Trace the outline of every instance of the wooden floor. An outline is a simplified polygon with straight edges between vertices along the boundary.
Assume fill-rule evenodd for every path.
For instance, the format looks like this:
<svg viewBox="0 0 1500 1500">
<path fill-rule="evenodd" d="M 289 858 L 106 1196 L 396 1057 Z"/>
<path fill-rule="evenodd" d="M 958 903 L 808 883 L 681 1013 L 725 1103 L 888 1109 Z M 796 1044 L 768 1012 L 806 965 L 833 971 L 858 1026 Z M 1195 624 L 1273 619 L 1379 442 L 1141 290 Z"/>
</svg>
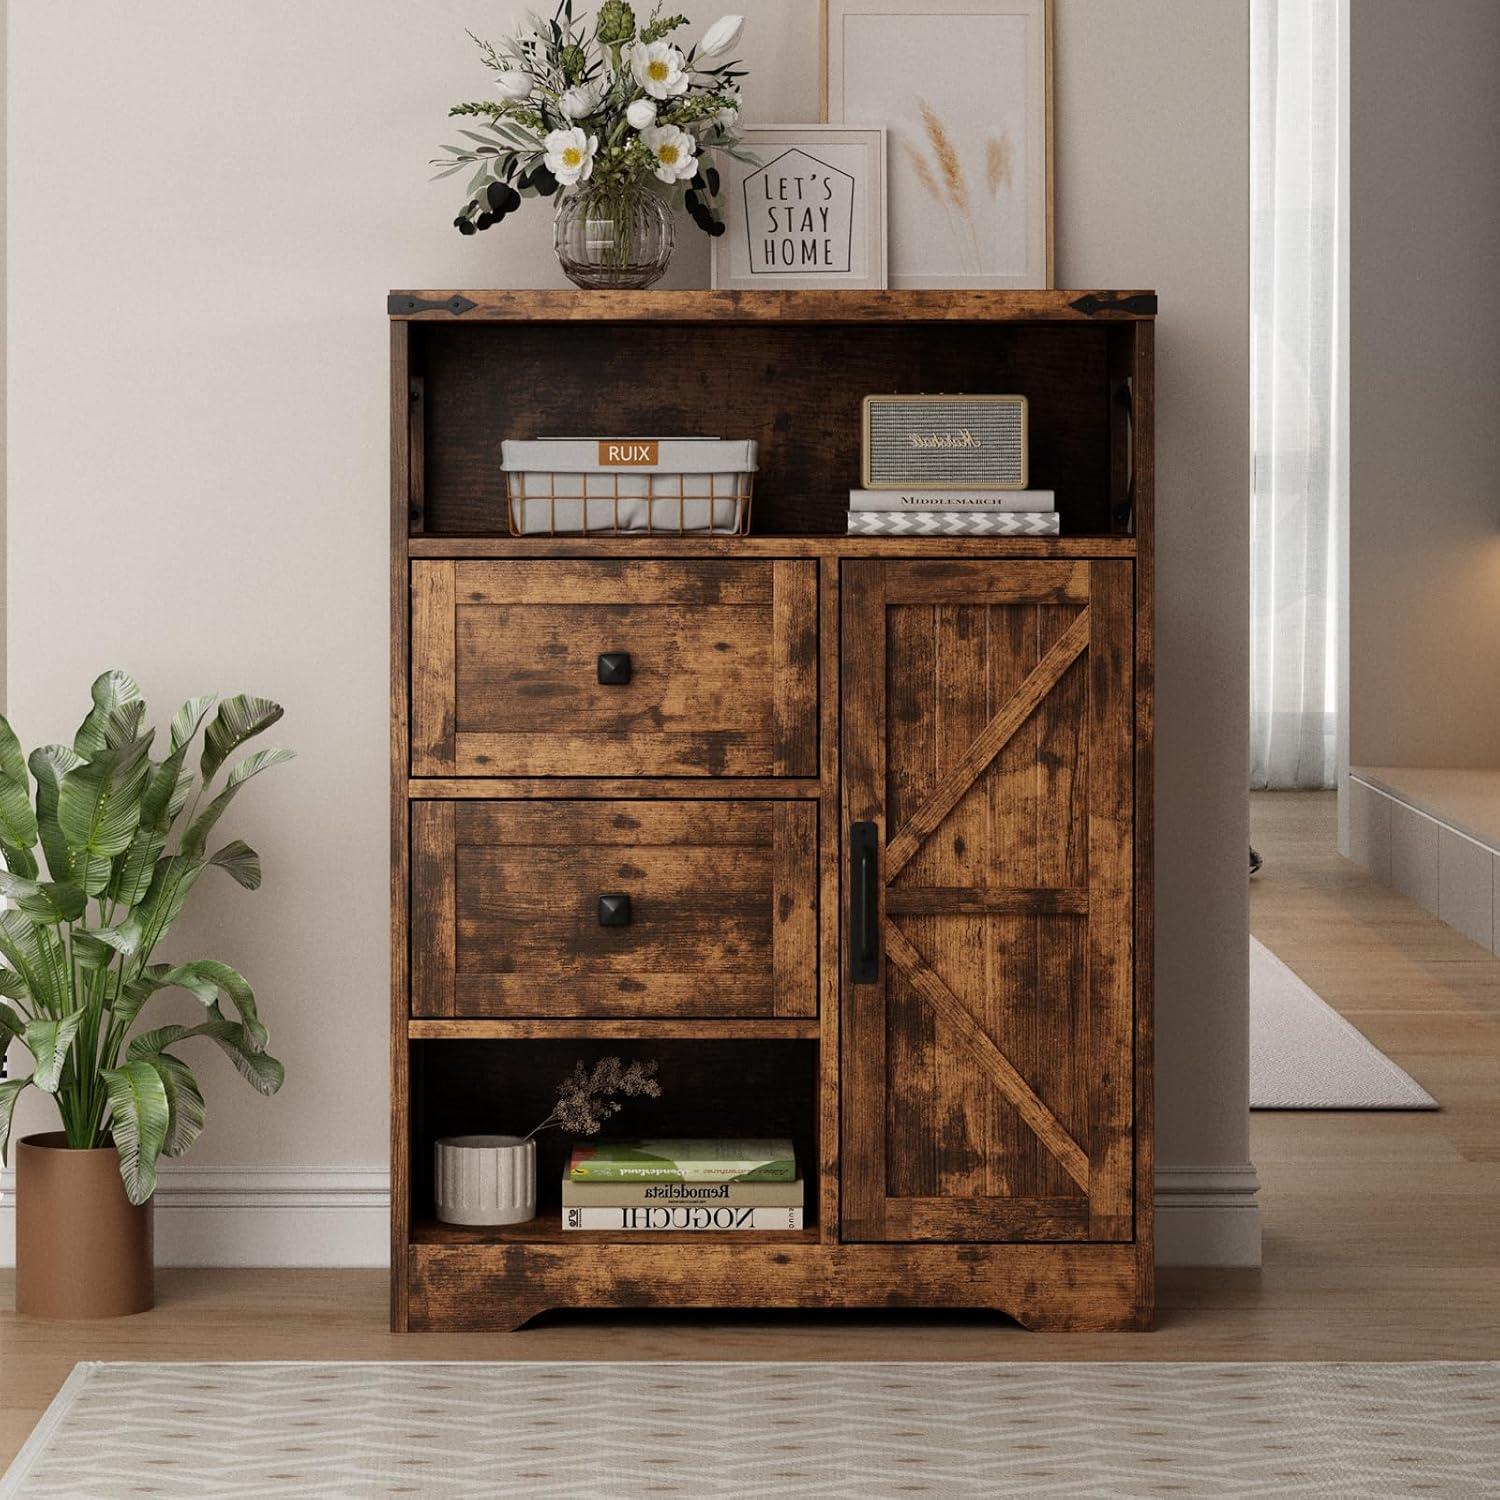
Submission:
<svg viewBox="0 0 1500 1500">
<path fill-rule="evenodd" d="M 1253 883 L 1252 928 L 1265 942 L 1433 1093 L 1444 1107 L 1439 1114 L 1256 1114 L 1252 1150 L 1262 1178 L 1266 1266 L 1259 1272 L 1163 1272 L 1159 1330 L 1149 1335 L 1049 1336 L 1026 1333 L 995 1317 L 870 1315 L 551 1315 L 520 1334 L 395 1337 L 386 1332 L 386 1278 L 380 1272 L 166 1271 L 160 1277 L 160 1306 L 150 1314 L 103 1324 L 44 1325 L 11 1314 L 9 1276 L 0 1286 L 0 1457 L 7 1462 L 76 1360 L 91 1359 L 1185 1359 L 1404 1359 L 1500 1357 L 1500 962 L 1336 856 L 1332 795 L 1272 794 L 1253 798 L 1254 837 L 1268 863 Z"/>
</svg>

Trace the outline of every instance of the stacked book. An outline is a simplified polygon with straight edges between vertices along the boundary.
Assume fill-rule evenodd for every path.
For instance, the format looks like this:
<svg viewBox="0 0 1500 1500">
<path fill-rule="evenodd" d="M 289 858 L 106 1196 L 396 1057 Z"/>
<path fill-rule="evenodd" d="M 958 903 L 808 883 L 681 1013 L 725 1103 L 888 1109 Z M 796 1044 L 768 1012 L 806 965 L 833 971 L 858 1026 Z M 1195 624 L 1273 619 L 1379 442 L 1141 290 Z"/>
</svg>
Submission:
<svg viewBox="0 0 1500 1500">
<path fill-rule="evenodd" d="M 987 535 L 1050 536 L 1059 535 L 1059 516 L 1055 507 L 1054 490 L 999 490 L 964 493 L 941 490 L 883 490 L 855 489 L 850 492 L 848 527 L 849 534 L 903 536 Z"/>
<path fill-rule="evenodd" d="M 626 1141 L 575 1146 L 562 1185 L 562 1225 L 570 1230 L 734 1232 L 801 1229 L 803 1225 L 803 1190 L 790 1140 L 719 1140 L 677 1139 Z"/>
</svg>

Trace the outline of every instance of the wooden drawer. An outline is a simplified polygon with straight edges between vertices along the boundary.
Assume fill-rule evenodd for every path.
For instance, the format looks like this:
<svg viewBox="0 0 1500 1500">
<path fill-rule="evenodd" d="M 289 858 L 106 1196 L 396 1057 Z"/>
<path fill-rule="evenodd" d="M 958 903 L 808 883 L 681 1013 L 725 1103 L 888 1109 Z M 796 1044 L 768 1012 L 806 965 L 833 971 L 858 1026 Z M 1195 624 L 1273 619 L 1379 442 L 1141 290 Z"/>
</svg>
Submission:
<svg viewBox="0 0 1500 1500">
<path fill-rule="evenodd" d="M 419 1016 L 498 1017 L 807 1017 L 817 1012 L 817 809 L 811 802 L 474 801 L 421 801 L 412 805 L 412 1011 Z M 628 896 L 628 922 L 604 926 L 601 896 Z"/>
<path fill-rule="evenodd" d="M 813 776 L 817 766 L 817 574 L 813 561 L 414 560 L 412 564 L 412 774 L 418 776 Z M 604 683 L 601 656 L 628 653 L 628 682 Z"/>
</svg>

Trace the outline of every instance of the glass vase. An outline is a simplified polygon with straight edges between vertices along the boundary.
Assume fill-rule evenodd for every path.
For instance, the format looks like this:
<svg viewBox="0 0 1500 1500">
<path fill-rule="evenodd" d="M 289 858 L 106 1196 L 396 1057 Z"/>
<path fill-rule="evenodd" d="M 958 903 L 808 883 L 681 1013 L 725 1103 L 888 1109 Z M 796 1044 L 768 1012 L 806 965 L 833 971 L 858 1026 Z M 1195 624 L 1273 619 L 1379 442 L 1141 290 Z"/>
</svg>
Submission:
<svg viewBox="0 0 1500 1500">
<path fill-rule="evenodd" d="M 643 184 L 586 184 L 563 192 L 555 216 L 555 246 L 563 271 L 573 283 L 586 289 L 643 289 L 659 281 L 669 265 L 675 242 L 672 214 L 662 198 Z"/>
</svg>

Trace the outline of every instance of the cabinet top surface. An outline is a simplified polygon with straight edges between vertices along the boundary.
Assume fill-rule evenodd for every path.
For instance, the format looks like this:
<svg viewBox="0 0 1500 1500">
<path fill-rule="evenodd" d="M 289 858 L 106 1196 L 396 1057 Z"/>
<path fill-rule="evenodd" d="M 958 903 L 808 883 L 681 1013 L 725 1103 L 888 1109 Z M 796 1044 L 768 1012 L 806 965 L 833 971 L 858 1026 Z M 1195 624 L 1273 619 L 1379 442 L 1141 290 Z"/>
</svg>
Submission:
<svg viewBox="0 0 1500 1500">
<path fill-rule="evenodd" d="M 393 321 L 472 323 L 668 321 L 673 322 L 764 322 L 847 323 L 909 321 L 942 322 L 1030 322 L 1150 321 L 1157 314 L 1157 294 L 1148 290 L 923 291 L 738 291 L 716 290 L 629 291 L 527 290 L 448 290 L 394 290 L 388 296 L 388 312 Z"/>
</svg>

